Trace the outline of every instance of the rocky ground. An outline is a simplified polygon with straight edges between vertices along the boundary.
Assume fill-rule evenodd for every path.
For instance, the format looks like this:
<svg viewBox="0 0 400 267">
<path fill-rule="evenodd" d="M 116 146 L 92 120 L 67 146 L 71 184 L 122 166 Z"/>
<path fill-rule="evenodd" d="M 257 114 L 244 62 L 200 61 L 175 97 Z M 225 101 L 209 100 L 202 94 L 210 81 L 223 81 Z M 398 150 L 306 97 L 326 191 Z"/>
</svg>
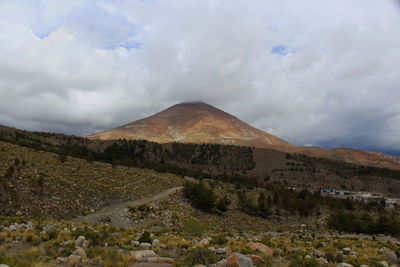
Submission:
<svg viewBox="0 0 400 267">
<path fill-rule="evenodd" d="M 150 230 L 146 227 L 134 228 L 120 228 L 104 225 L 81 224 L 63 221 L 26 221 L 19 218 L 2 217 L 0 227 L 0 263 L 12 266 L 165 266 L 250 266 L 398 266 L 399 261 L 400 245 L 399 241 L 384 242 L 359 236 L 350 237 L 328 236 L 305 230 L 256 233 L 252 231 L 243 231 L 221 228 L 217 225 L 202 227 L 200 222 L 193 217 L 174 230 L 166 228 Z"/>
</svg>

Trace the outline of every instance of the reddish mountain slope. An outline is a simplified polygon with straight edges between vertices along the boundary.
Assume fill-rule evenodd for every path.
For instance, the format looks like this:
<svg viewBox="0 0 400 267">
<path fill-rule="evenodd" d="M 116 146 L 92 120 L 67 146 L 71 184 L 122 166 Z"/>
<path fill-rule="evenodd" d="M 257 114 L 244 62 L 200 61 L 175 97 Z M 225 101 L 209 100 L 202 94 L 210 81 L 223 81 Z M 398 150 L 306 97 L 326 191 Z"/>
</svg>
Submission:
<svg viewBox="0 0 400 267">
<path fill-rule="evenodd" d="M 89 139 L 109 140 L 124 139 L 144 139 L 150 141 L 161 143 L 177 142 L 188 143 L 214 143 L 247 146 L 261 148 L 270 148 L 285 152 L 298 153 L 303 153 L 310 156 L 329 158 L 356 164 L 366 165 L 396 169 L 400 169 L 400 158 L 380 153 L 375 153 L 343 148 L 337 149 L 325 149 L 318 147 L 297 147 L 281 139 L 270 134 L 257 129 L 249 125 L 235 117 L 210 105 L 203 103 L 181 103 L 173 106 L 152 116 L 148 117 L 108 131 L 98 133 L 88 136 Z"/>
<path fill-rule="evenodd" d="M 181 103 L 173 106 L 152 116 L 136 121 L 115 129 L 91 135 L 87 138 L 105 140 L 120 139 L 144 139 L 160 143 L 178 142 L 191 143 L 217 143 L 234 145 L 251 146 L 266 148 L 284 148 L 288 150 L 295 149 L 295 146 L 287 142 L 272 135 L 257 129 L 247 124 L 235 117 L 210 105 L 203 103 Z"/>
</svg>

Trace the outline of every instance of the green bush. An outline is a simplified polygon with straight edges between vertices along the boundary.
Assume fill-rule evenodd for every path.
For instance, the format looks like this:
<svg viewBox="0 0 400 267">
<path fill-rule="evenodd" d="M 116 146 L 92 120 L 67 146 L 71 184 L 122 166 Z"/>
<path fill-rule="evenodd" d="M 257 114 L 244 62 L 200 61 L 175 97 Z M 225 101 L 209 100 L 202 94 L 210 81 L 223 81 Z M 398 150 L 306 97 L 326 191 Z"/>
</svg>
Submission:
<svg viewBox="0 0 400 267">
<path fill-rule="evenodd" d="M 358 267 L 363 264 L 365 263 L 362 261 L 363 260 L 357 257 L 351 257 L 347 259 L 346 262 L 356 267 Z"/>
<path fill-rule="evenodd" d="M 202 182 L 198 183 L 192 182 L 187 182 L 184 186 L 184 196 L 191 202 L 192 206 L 198 209 L 205 211 L 210 211 L 214 210 L 215 206 L 216 198 L 213 190 L 207 186 Z"/>
<path fill-rule="evenodd" d="M 201 236 L 209 227 L 195 220 L 191 219 L 188 219 L 184 221 L 184 225 L 183 229 L 182 229 L 185 234 L 192 236 Z"/>
<path fill-rule="evenodd" d="M 191 250 L 190 250 L 187 256 L 185 257 L 184 262 L 184 266 L 193 266 L 197 264 L 202 264 L 207 265 L 215 263 L 218 259 L 217 255 L 212 251 L 207 248 L 196 248 Z"/>
<path fill-rule="evenodd" d="M 151 245 L 152 241 L 150 237 L 150 233 L 147 231 L 143 232 L 142 234 L 138 240 L 141 243 L 150 243 Z"/>
</svg>

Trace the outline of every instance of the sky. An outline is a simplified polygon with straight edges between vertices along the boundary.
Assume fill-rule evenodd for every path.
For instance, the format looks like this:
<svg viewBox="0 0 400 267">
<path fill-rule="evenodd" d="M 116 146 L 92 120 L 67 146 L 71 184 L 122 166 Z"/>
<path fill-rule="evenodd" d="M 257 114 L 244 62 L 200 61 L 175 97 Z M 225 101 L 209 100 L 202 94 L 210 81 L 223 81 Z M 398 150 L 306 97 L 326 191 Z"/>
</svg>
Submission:
<svg viewBox="0 0 400 267">
<path fill-rule="evenodd" d="M 150 115 L 178 103 L 189 101 L 202 101 L 228 112 L 255 127 L 275 135 L 297 145 L 318 145 L 326 147 L 347 147 L 400 155 L 400 3 L 394 0 L 246 0 L 191 0 L 115 0 L 111 1 L 77 0 L 0 0 L 0 123 L 22 129 L 59 132 L 84 136 L 99 131 L 113 128 Z"/>
</svg>

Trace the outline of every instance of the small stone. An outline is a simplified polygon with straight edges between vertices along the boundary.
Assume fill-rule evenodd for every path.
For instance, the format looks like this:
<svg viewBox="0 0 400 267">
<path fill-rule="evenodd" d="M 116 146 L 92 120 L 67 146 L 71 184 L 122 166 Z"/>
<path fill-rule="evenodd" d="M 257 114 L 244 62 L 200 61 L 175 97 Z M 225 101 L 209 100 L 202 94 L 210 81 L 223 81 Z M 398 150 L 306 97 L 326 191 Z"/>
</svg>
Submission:
<svg viewBox="0 0 400 267">
<path fill-rule="evenodd" d="M 148 243 L 140 243 L 140 245 L 139 245 L 141 249 L 147 250 L 145 249 L 150 249 L 152 245 Z"/>
<path fill-rule="evenodd" d="M 155 248 L 156 248 L 160 247 L 160 241 L 158 239 L 154 239 L 152 243 L 152 247 Z"/>
<path fill-rule="evenodd" d="M 348 253 L 348 255 L 351 251 L 352 250 L 348 247 L 346 247 L 341 250 L 345 253 Z"/>
<path fill-rule="evenodd" d="M 56 260 L 57 263 L 66 263 L 68 260 L 68 258 L 64 257 L 57 257 Z"/>
<path fill-rule="evenodd" d="M 209 245 L 209 240 L 207 239 L 202 239 L 200 242 L 200 246 L 201 246 L 205 247 Z"/>
<path fill-rule="evenodd" d="M 398 261 L 398 257 L 395 252 L 388 250 L 387 251 L 386 249 L 385 254 L 387 258 L 395 263 L 399 262 Z"/>
<path fill-rule="evenodd" d="M 5 264 L 0 264 L 0 267 L 11 267 Z"/>
<path fill-rule="evenodd" d="M 131 254 L 135 256 L 136 258 L 136 259 L 140 260 L 142 258 L 148 257 L 152 257 L 156 256 L 156 253 L 152 250 L 144 250 L 142 251 L 131 251 Z"/>
<path fill-rule="evenodd" d="M 88 240 L 84 240 L 83 244 L 82 245 L 83 248 L 86 249 L 89 247 L 90 243 Z"/>
<path fill-rule="evenodd" d="M 227 253 L 227 252 L 226 248 L 218 248 L 215 250 L 216 254 L 222 255 Z"/>
<path fill-rule="evenodd" d="M 305 254 L 304 259 L 311 259 L 311 256 L 310 255 L 306 255 Z"/>
<path fill-rule="evenodd" d="M 14 225 L 10 225 L 9 228 L 12 232 L 17 231 L 17 227 Z"/>
<path fill-rule="evenodd" d="M 324 265 L 328 264 L 328 262 L 325 258 L 321 257 L 320 257 L 317 259 L 320 265 Z"/>
<path fill-rule="evenodd" d="M 339 267 L 353 267 L 353 265 L 346 263 L 340 263 L 336 266 Z"/>
<path fill-rule="evenodd" d="M 389 267 L 389 265 L 386 261 L 382 261 L 378 263 L 380 263 L 380 264 L 386 267 Z"/>
<path fill-rule="evenodd" d="M 18 217 L 20 217 L 24 214 L 20 211 L 18 211 L 14 214 Z"/>
<path fill-rule="evenodd" d="M 85 238 L 84 236 L 80 236 L 76 239 L 75 244 L 77 246 L 82 247 L 84 240 L 85 242 Z"/>
<path fill-rule="evenodd" d="M 140 244 L 140 242 L 135 240 L 131 242 L 131 245 L 135 246 L 139 246 Z"/>
</svg>

